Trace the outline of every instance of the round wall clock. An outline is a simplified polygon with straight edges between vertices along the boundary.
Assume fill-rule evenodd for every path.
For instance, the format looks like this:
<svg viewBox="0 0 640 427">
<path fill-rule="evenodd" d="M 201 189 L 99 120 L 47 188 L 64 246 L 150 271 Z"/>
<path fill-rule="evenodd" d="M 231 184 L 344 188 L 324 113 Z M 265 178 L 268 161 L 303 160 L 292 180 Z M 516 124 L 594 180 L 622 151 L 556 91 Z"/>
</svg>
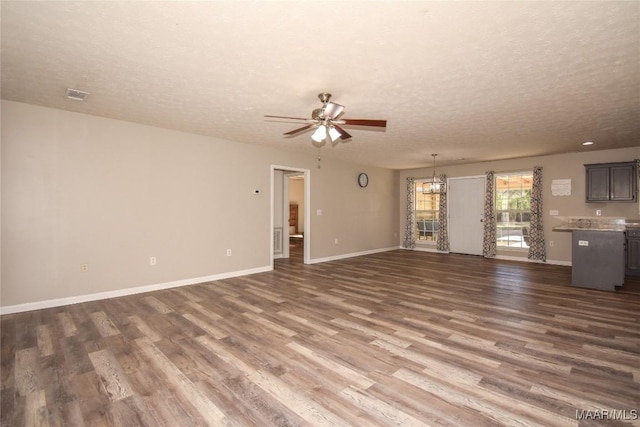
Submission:
<svg viewBox="0 0 640 427">
<path fill-rule="evenodd" d="M 365 173 L 360 173 L 358 176 L 358 182 L 359 186 L 363 188 L 367 187 L 369 179 L 368 180 L 368 175 Z"/>
</svg>

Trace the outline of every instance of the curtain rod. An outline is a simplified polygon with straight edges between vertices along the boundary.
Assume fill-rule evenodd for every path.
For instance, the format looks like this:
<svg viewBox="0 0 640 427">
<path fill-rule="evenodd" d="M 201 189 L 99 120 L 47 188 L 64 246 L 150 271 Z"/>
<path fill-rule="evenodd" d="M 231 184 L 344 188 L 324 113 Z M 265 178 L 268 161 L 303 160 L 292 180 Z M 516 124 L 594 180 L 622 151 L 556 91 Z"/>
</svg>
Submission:
<svg viewBox="0 0 640 427">
<path fill-rule="evenodd" d="M 514 170 L 510 171 L 493 171 L 495 175 L 500 174 L 514 174 L 523 173 L 523 171 L 524 170 Z M 531 173 L 533 173 L 533 169 L 537 166 L 533 166 L 532 168 L 531 166 Z M 524 171 L 524 172 L 528 172 L 529 171 Z"/>
</svg>

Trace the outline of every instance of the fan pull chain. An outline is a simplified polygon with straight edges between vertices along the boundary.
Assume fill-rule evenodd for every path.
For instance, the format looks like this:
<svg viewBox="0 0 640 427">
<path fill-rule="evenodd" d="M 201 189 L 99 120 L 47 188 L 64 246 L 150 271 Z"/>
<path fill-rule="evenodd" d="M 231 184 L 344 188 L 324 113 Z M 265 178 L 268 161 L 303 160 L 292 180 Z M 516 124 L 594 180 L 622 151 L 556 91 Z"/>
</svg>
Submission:
<svg viewBox="0 0 640 427">
<path fill-rule="evenodd" d="M 317 167 L 319 170 L 321 167 L 321 160 L 320 149 L 318 149 L 318 153 L 317 162 L 318 162 Z"/>
</svg>

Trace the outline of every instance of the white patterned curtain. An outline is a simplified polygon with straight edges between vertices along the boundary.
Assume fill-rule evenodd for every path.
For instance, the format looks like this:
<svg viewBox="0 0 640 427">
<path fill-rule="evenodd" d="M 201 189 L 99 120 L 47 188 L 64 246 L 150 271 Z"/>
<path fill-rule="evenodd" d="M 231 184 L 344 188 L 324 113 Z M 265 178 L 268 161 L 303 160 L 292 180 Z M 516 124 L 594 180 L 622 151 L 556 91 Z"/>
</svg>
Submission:
<svg viewBox="0 0 640 427">
<path fill-rule="evenodd" d="M 533 172 L 533 179 L 530 204 L 531 211 L 530 228 L 530 239 L 528 255 L 529 259 L 546 262 L 546 250 L 543 226 L 543 201 L 542 167 L 534 167 Z"/>
<path fill-rule="evenodd" d="M 497 232 L 496 227 L 495 196 L 495 188 L 494 171 L 490 171 L 486 173 L 484 215 L 483 256 L 489 258 L 495 257 L 497 253 L 496 236 Z"/>
<path fill-rule="evenodd" d="M 440 192 L 439 205 L 439 226 L 437 236 L 437 241 L 436 246 L 439 251 L 444 251 L 448 252 L 450 248 L 448 233 L 447 212 L 447 204 L 446 185 L 445 187 L 445 192 Z M 441 182 L 446 182 L 446 175 L 442 174 L 440 177 Z"/>
<path fill-rule="evenodd" d="M 407 178 L 406 207 L 406 214 L 405 233 L 403 245 L 404 248 L 411 249 L 415 248 L 416 244 L 416 233 L 415 228 L 416 224 L 415 215 L 415 181 L 413 177 Z"/>
</svg>

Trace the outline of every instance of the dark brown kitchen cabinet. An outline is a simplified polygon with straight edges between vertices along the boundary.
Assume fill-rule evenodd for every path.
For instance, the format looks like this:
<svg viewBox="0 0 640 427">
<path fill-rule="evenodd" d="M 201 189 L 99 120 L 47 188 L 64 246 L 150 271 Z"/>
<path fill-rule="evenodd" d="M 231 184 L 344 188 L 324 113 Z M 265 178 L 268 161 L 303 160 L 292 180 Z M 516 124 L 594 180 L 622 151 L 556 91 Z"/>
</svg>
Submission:
<svg viewBox="0 0 640 427">
<path fill-rule="evenodd" d="M 626 232 L 626 274 L 636 276 L 640 275 L 640 229 L 628 229 Z"/>
<path fill-rule="evenodd" d="M 592 164 L 585 165 L 586 171 L 586 202 L 635 202 L 637 199 L 637 161 L 631 162 Z"/>
</svg>

